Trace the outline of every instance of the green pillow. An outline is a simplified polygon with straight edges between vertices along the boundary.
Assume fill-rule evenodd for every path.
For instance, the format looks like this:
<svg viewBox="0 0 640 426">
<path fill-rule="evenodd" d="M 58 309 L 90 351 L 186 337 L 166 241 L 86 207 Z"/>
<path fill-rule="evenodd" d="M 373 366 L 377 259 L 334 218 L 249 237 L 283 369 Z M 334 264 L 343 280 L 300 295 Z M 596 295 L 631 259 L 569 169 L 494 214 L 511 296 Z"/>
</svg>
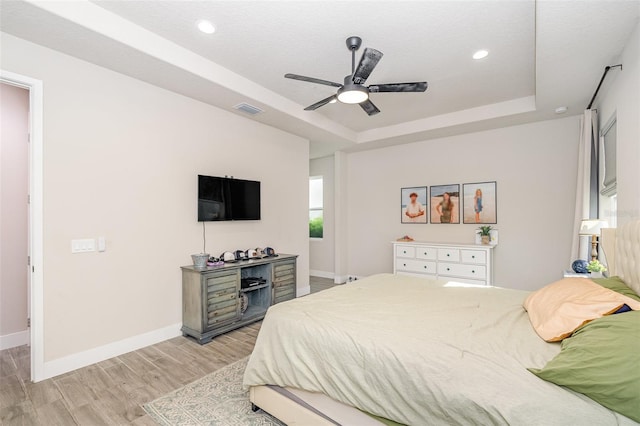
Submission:
<svg viewBox="0 0 640 426">
<path fill-rule="evenodd" d="M 594 278 L 591 280 L 606 288 L 614 291 L 629 297 L 635 300 L 640 301 L 640 296 L 627 286 L 625 282 L 618 276 L 607 278 Z"/>
<path fill-rule="evenodd" d="M 561 352 L 541 369 L 528 369 L 533 373 L 543 379 L 583 394 L 604 406 L 640 423 L 640 368 L 638 356 L 640 352 L 640 311 L 631 311 L 616 315 L 606 316 L 592 321 L 579 328 L 571 337 L 562 341 Z"/>
</svg>

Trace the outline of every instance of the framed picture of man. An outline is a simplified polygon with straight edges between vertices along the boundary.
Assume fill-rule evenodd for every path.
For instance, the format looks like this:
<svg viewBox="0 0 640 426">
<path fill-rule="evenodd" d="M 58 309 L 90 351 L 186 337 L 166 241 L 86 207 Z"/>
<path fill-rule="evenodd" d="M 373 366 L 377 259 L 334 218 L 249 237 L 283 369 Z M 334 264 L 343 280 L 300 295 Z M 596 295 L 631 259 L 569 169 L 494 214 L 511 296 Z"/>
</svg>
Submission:
<svg viewBox="0 0 640 426">
<path fill-rule="evenodd" d="M 441 223 L 456 224 L 460 223 L 460 184 L 452 184 L 448 185 L 431 186 L 430 190 L 431 190 L 430 198 L 431 204 L 431 224 Z"/>
<path fill-rule="evenodd" d="M 418 223 L 427 224 L 427 189 L 426 185 L 421 187 L 410 187 L 401 189 L 401 223 Z"/>
<path fill-rule="evenodd" d="M 497 194 L 496 181 L 492 182 L 487 182 L 463 184 L 463 222 L 466 224 L 497 224 Z"/>
</svg>

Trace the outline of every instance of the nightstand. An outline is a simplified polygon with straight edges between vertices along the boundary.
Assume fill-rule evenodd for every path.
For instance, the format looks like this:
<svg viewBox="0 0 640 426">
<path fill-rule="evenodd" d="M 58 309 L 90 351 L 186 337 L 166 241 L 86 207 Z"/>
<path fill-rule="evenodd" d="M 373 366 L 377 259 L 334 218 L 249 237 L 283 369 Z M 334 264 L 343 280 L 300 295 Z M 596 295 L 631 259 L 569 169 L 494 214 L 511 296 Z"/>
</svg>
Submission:
<svg viewBox="0 0 640 426">
<path fill-rule="evenodd" d="M 592 276 L 588 273 L 577 273 L 572 270 L 565 270 L 563 273 L 563 277 L 565 278 L 569 277 L 578 278 L 589 278 Z"/>
</svg>

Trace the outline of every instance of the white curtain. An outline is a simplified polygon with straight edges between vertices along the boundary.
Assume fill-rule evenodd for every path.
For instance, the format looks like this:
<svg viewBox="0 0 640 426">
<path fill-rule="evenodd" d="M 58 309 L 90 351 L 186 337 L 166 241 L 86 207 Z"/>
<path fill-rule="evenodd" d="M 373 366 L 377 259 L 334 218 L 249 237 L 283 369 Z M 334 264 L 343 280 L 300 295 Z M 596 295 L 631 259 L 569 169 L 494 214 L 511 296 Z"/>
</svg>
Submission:
<svg viewBox="0 0 640 426">
<path fill-rule="evenodd" d="M 580 224 L 583 219 L 589 219 L 590 207 L 590 192 L 591 158 L 592 146 L 596 146 L 597 136 L 597 112 L 594 110 L 585 110 L 581 119 L 581 124 L 580 143 L 578 153 L 578 167 L 575 208 L 571 257 L 571 261 L 578 259 L 590 260 L 590 236 L 585 236 L 581 237 L 579 234 Z"/>
</svg>

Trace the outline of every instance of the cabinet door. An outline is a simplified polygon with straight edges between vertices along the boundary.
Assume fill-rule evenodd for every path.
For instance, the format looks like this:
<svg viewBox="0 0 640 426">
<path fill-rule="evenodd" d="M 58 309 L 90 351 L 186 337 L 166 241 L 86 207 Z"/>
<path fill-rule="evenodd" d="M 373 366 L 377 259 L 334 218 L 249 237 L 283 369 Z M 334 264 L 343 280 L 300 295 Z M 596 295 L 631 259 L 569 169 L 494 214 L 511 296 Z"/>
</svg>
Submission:
<svg viewBox="0 0 640 426">
<path fill-rule="evenodd" d="M 274 304 L 295 298 L 296 296 L 296 273 L 295 262 L 289 261 L 285 262 L 273 263 L 273 276 L 272 283 L 273 287 L 272 302 Z"/>
<path fill-rule="evenodd" d="M 203 287 L 204 291 L 204 311 L 206 315 L 204 318 L 205 324 L 204 328 L 208 330 L 220 325 L 235 321 L 240 315 L 238 294 L 240 284 L 238 271 L 230 271 L 223 273 L 219 273 L 203 274 L 202 279 L 204 283 Z"/>
</svg>

